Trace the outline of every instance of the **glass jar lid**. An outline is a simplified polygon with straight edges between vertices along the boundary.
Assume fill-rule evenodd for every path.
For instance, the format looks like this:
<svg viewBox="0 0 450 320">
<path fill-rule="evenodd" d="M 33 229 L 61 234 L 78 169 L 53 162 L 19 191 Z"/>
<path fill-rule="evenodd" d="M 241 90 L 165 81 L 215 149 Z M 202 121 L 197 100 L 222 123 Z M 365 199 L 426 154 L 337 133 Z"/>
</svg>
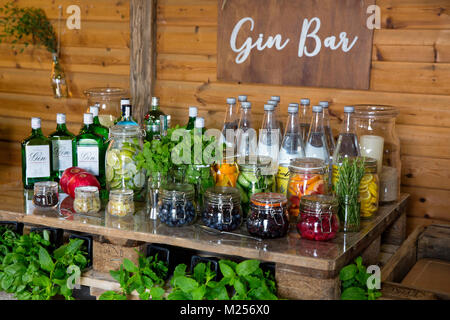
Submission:
<svg viewBox="0 0 450 320">
<path fill-rule="evenodd" d="M 239 169 L 242 171 L 256 171 L 257 169 L 261 169 L 270 168 L 272 160 L 272 158 L 271 157 L 263 156 L 247 156 L 245 157 L 239 157 L 237 158 Z"/>
<path fill-rule="evenodd" d="M 256 206 L 268 208 L 278 207 L 285 206 L 287 202 L 287 199 L 285 195 L 280 193 L 256 193 L 251 196 L 251 203 Z"/>
<path fill-rule="evenodd" d="M 34 191 L 37 192 L 44 192 L 42 193 L 49 192 L 58 191 L 58 183 L 53 181 L 42 181 L 40 182 L 36 182 L 34 185 Z"/>
<path fill-rule="evenodd" d="M 82 187 L 77 187 L 75 190 L 75 197 L 78 198 L 89 198 L 98 197 L 99 193 L 99 191 L 97 187 L 93 186 L 80 186 Z"/>
<path fill-rule="evenodd" d="M 101 97 L 103 98 L 111 96 L 115 96 L 119 97 L 124 95 L 128 92 L 124 89 L 119 87 L 97 87 L 95 88 L 91 88 L 84 91 L 84 94 L 87 96 L 97 97 Z"/>
<path fill-rule="evenodd" d="M 355 118 L 378 119 L 396 118 L 399 113 L 395 107 L 385 105 L 355 105 L 355 109 L 354 116 Z"/>
<path fill-rule="evenodd" d="M 109 196 L 110 200 L 118 201 L 129 200 L 133 200 L 134 191 L 129 189 L 116 189 L 110 191 Z"/>
<path fill-rule="evenodd" d="M 239 204 L 240 202 L 240 193 L 238 189 L 233 187 L 228 187 L 217 186 L 206 189 L 205 194 L 204 193 L 205 199 L 206 199 L 211 202 L 216 204 L 221 203 L 229 203 L 231 202 L 235 204 Z"/>
<path fill-rule="evenodd" d="M 142 136 L 143 134 L 142 130 L 139 126 L 133 125 L 114 125 L 114 126 L 110 128 L 111 137 L 133 137 Z"/>
<path fill-rule="evenodd" d="M 331 195 L 306 195 L 301 197 L 300 203 L 301 209 L 305 210 L 305 209 L 309 211 L 309 213 L 317 214 L 328 213 L 333 209 L 337 208 L 338 204 L 337 198 Z"/>
<path fill-rule="evenodd" d="M 327 166 L 325 162 L 325 161 L 322 160 L 317 158 L 301 158 L 297 159 L 292 159 L 290 163 L 289 168 L 291 171 L 296 173 L 303 172 L 316 171 L 325 170 Z"/>
<path fill-rule="evenodd" d="M 185 183 L 169 183 L 162 188 L 161 195 L 164 199 L 182 199 L 184 198 L 192 200 L 194 198 L 195 190 L 193 185 Z"/>
</svg>

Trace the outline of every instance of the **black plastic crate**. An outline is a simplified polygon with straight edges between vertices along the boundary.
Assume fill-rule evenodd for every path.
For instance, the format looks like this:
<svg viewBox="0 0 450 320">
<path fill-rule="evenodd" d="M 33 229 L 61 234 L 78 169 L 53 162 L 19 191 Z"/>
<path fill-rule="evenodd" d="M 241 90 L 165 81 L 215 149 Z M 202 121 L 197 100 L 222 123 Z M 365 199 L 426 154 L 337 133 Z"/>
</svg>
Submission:
<svg viewBox="0 0 450 320">
<path fill-rule="evenodd" d="M 195 255 L 191 256 L 190 272 L 193 273 L 195 266 L 199 263 L 205 263 L 206 265 L 210 264 L 210 268 L 216 273 L 216 276 L 212 279 L 215 281 L 219 281 L 222 277 L 221 273 L 219 271 L 219 261 L 220 259 L 216 257 L 206 257 Z"/>
<path fill-rule="evenodd" d="M 86 251 L 88 253 L 87 260 L 88 258 L 88 263 L 86 267 L 87 268 L 88 268 L 92 267 L 93 259 L 93 238 L 91 235 L 77 234 L 73 233 L 69 235 L 69 240 L 72 239 L 81 239 L 85 241 L 82 247 L 85 247 Z"/>
<path fill-rule="evenodd" d="M 50 241 L 53 247 L 53 248 L 57 248 L 61 246 L 63 243 L 64 230 L 62 229 L 47 227 L 33 227 L 30 229 L 30 233 L 32 232 L 37 233 L 41 233 L 45 230 L 49 231 L 50 237 Z"/>
<path fill-rule="evenodd" d="M 0 221 L 0 225 L 8 226 L 10 229 L 20 235 L 22 235 L 23 234 L 24 224 L 20 222 L 14 221 Z"/>
</svg>

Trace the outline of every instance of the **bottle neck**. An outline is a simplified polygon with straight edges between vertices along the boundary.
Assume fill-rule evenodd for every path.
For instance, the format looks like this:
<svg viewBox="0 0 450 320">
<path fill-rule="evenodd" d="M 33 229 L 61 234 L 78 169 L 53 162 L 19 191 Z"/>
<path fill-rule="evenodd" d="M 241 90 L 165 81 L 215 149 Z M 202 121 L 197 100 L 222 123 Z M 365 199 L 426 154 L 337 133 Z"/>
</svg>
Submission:
<svg viewBox="0 0 450 320">
<path fill-rule="evenodd" d="M 287 122 L 286 127 L 286 133 L 297 133 L 299 132 L 299 128 L 298 113 L 289 113 Z"/>
<path fill-rule="evenodd" d="M 355 124 L 353 120 L 352 113 L 344 113 L 344 120 L 342 128 L 341 133 L 355 133 L 356 131 Z"/>
<path fill-rule="evenodd" d="M 313 112 L 310 131 L 313 132 L 324 132 L 323 123 L 323 117 L 322 112 Z"/>
<path fill-rule="evenodd" d="M 154 111 L 158 111 L 159 109 L 159 105 L 151 105 L 151 110 Z"/>
<path fill-rule="evenodd" d="M 94 116 L 93 119 L 93 124 L 96 125 L 100 125 L 100 123 L 98 115 L 96 116 Z"/>
<path fill-rule="evenodd" d="M 67 131 L 66 124 L 64 123 L 60 123 L 62 124 L 57 124 L 56 130 L 59 131 L 64 132 L 62 131 Z"/>
<path fill-rule="evenodd" d="M 234 121 L 236 117 L 235 113 L 235 109 L 236 105 L 230 104 L 227 105 L 227 110 L 226 115 L 225 122 L 230 122 Z"/>
<path fill-rule="evenodd" d="M 35 136 L 38 135 L 43 135 L 42 130 L 40 127 L 35 129 L 32 128 L 31 135 Z"/>
<path fill-rule="evenodd" d="M 241 109 L 241 114 L 239 124 L 239 128 L 250 128 L 251 124 L 251 116 L 250 109 L 242 108 Z"/>
<path fill-rule="evenodd" d="M 310 121 L 311 114 L 310 113 L 310 106 L 308 105 L 300 105 L 300 113 L 301 123 L 309 123 Z"/>
<path fill-rule="evenodd" d="M 276 124 L 274 111 L 265 111 L 265 112 L 262 129 L 276 129 Z"/>
<path fill-rule="evenodd" d="M 323 122 L 324 126 L 328 126 L 329 128 L 330 124 L 330 119 L 329 112 L 328 108 L 324 108 L 323 111 Z"/>
<path fill-rule="evenodd" d="M 81 131 L 85 132 L 92 131 L 93 127 L 93 122 L 92 124 L 88 124 L 84 123 Z"/>
</svg>

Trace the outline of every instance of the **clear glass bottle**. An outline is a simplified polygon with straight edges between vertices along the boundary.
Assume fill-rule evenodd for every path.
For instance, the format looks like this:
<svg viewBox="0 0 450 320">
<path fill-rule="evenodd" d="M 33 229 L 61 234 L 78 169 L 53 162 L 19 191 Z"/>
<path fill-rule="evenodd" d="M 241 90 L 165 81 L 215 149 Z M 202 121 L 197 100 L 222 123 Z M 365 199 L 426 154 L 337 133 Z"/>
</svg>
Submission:
<svg viewBox="0 0 450 320">
<path fill-rule="evenodd" d="M 94 132 L 102 136 L 106 139 L 110 138 L 109 137 L 109 128 L 106 127 L 102 125 L 101 124 L 98 116 L 99 112 L 99 105 L 98 103 L 95 105 L 90 107 L 88 112 L 93 114 L 93 120 Z"/>
<path fill-rule="evenodd" d="M 307 140 L 305 147 L 305 156 L 309 158 L 317 158 L 322 160 L 329 165 L 330 157 L 325 135 L 323 123 L 323 110 L 321 106 L 315 106 L 312 108 L 313 114 Z"/>
<path fill-rule="evenodd" d="M 116 119 L 120 117 L 121 113 L 120 101 L 121 97 L 126 94 L 126 90 L 121 88 L 115 87 L 106 87 L 102 88 L 92 88 L 85 91 L 84 93 L 88 98 L 88 105 L 87 112 L 89 112 L 89 107 L 98 103 L 99 103 L 99 120 L 102 125 L 108 128 L 114 125 Z"/>
<path fill-rule="evenodd" d="M 161 115 L 165 115 L 160 109 L 159 102 L 159 98 L 157 97 L 152 97 L 151 105 L 151 109 L 149 111 L 145 116 L 145 120 L 146 140 L 148 141 L 152 141 L 155 137 L 159 137 L 160 133 L 160 117 Z"/>
<path fill-rule="evenodd" d="M 41 181 L 47 181 L 52 180 L 52 176 L 51 172 L 52 166 L 51 148 L 52 144 L 51 140 L 43 135 L 41 128 L 41 118 L 31 118 L 31 126 L 32 130 L 30 136 L 29 136 L 21 142 L 22 166 L 22 177 L 23 187 L 26 189 L 33 189 L 35 183 Z"/>
<path fill-rule="evenodd" d="M 307 139 L 310 128 L 311 120 L 312 114 L 311 116 L 310 100 L 306 98 L 300 100 L 300 131 L 303 141 L 303 142 L 306 146 Z"/>
<path fill-rule="evenodd" d="M 340 162 L 342 158 L 352 157 L 356 157 L 360 156 L 360 150 L 356 133 L 356 129 L 355 122 L 353 116 L 355 110 L 353 106 L 345 106 L 344 109 L 344 120 L 342 128 L 340 133 L 338 139 L 335 150 L 333 156 L 333 164 L 336 164 Z"/>
<path fill-rule="evenodd" d="M 59 180 L 62 176 L 64 170 L 73 166 L 72 141 L 76 136 L 67 130 L 66 123 L 66 115 L 63 113 L 58 113 L 56 121 L 57 122 L 56 131 L 55 131 L 49 135 L 52 145 L 52 175 L 55 179 Z"/>
<path fill-rule="evenodd" d="M 263 121 L 259 136 L 258 149 L 258 156 L 263 157 L 270 157 L 272 160 L 272 166 L 275 172 L 277 171 L 278 165 L 278 155 L 280 146 L 279 142 L 281 133 L 275 118 L 274 109 L 276 108 L 272 105 L 266 104 L 264 107 L 264 114 Z"/>
<path fill-rule="evenodd" d="M 240 196 L 239 192 L 236 188 L 228 187 L 218 187 L 216 186 L 205 191 L 204 209 L 202 211 L 202 219 L 206 226 L 222 231 L 232 231 L 239 228 L 243 220 L 243 216 L 240 204 Z"/>
<path fill-rule="evenodd" d="M 227 98 L 226 103 L 227 101 L 227 109 L 223 126 L 222 131 L 222 142 L 226 144 L 227 148 L 235 148 L 235 135 L 238 128 L 239 120 L 238 112 L 236 108 L 236 98 Z M 229 133 L 229 137 L 227 137 L 227 130 L 233 130 Z"/>
<path fill-rule="evenodd" d="M 190 106 L 192 107 L 189 107 L 189 117 L 188 122 L 186 126 L 186 130 L 190 130 L 194 129 L 195 125 L 195 121 L 198 115 L 198 108 L 194 106 Z"/>
<path fill-rule="evenodd" d="M 327 145 L 329 149 L 330 156 L 332 156 L 334 152 L 335 146 L 335 141 L 330 123 L 329 102 L 327 101 L 320 101 L 319 104 L 323 109 L 323 121 L 325 134 L 327 142 Z"/>
<path fill-rule="evenodd" d="M 236 135 L 237 141 L 237 153 L 238 157 L 246 157 L 251 156 L 255 157 L 257 154 L 257 135 L 256 130 L 252 127 L 251 104 L 250 102 L 242 102 L 241 113 L 238 128 Z"/>
<path fill-rule="evenodd" d="M 52 53 L 52 64 L 51 77 L 51 81 L 54 97 L 55 99 L 62 98 L 67 98 L 69 95 L 68 87 L 67 84 L 64 71 L 59 61 L 58 53 Z"/>
<path fill-rule="evenodd" d="M 105 178 L 105 165 L 106 139 L 102 136 L 96 133 L 95 134 L 93 123 L 93 115 L 90 113 L 85 113 L 83 119 L 84 124 L 80 131 L 79 135 L 77 135 L 73 141 L 73 160 L 74 166 L 84 169 L 95 176 L 99 182 L 102 188 L 104 188 L 106 183 Z"/>
<path fill-rule="evenodd" d="M 276 121 L 278 124 L 279 129 L 280 127 L 281 133 L 281 135 L 284 131 L 284 124 L 281 120 L 280 112 L 279 109 L 281 101 L 281 100 L 280 96 L 272 96 L 270 100 L 276 102 L 275 108 L 274 112 Z M 281 143 L 281 136 L 280 138 L 280 145 Z"/>
</svg>

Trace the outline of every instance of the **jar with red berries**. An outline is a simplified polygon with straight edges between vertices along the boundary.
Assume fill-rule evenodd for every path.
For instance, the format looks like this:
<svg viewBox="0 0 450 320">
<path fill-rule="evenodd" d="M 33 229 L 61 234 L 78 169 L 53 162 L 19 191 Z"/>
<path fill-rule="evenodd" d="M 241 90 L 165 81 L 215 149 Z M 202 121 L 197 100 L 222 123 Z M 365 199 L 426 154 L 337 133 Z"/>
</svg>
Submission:
<svg viewBox="0 0 450 320">
<path fill-rule="evenodd" d="M 328 169 L 327 165 L 323 160 L 315 158 L 301 158 L 291 160 L 289 168 L 290 173 L 288 185 L 289 215 L 292 222 L 294 222 L 298 219 L 300 203 L 302 196 L 320 194 L 327 194 L 328 176 Z"/>
<path fill-rule="evenodd" d="M 300 204 L 300 215 L 297 224 L 297 229 L 302 238 L 311 240 L 324 241 L 334 239 L 339 229 L 338 208 L 338 201 L 334 196 L 326 195 L 308 195 L 302 197 Z"/>
<path fill-rule="evenodd" d="M 284 237 L 287 233 L 289 228 L 289 217 L 287 211 L 287 200 L 284 194 L 277 193 L 258 193 L 251 196 L 250 212 L 247 218 L 247 229 L 250 234 L 264 239 Z"/>
</svg>

